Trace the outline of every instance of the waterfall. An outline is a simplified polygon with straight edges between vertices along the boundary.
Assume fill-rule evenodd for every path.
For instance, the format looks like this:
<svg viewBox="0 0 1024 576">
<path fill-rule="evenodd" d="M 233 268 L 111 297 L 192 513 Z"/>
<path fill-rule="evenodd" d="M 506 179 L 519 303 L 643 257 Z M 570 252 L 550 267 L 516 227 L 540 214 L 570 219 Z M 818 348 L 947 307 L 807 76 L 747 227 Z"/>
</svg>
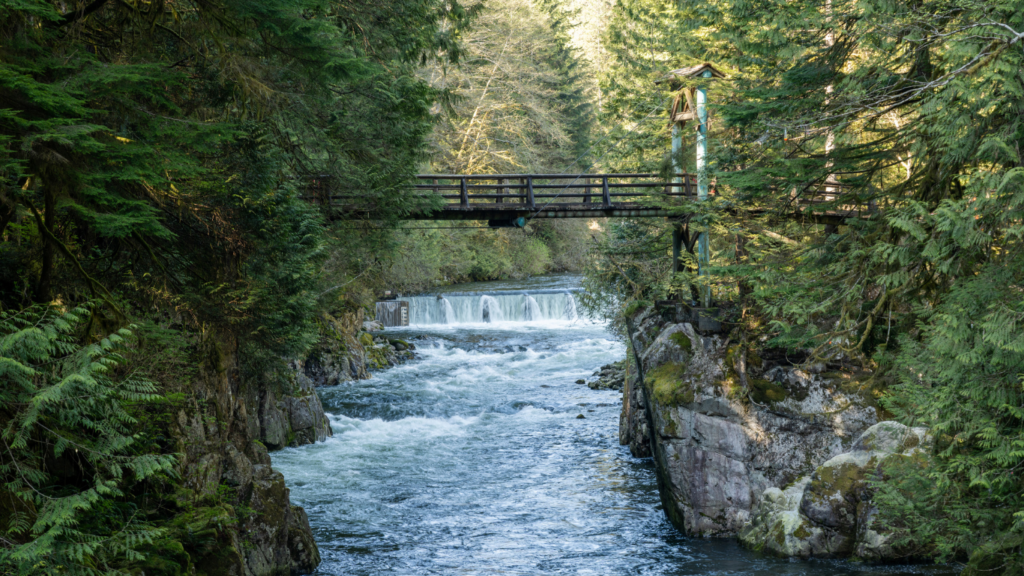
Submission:
<svg viewBox="0 0 1024 576">
<path fill-rule="evenodd" d="M 480 299 L 480 317 L 482 321 L 490 323 L 504 321 L 504 316 L 501 307 L 497 299 L 488 295 L 483 295 Z"/>
<path fill-rule="evenodd" d="M 486 293 L 452 292 L 441 294 L 403 297 L 409 304 L 409 324 L 414 325 L 454 325 L 487 322 L 512 322 L 571 321 L 582 319 L 584 315 L 578 310 L 571 291 L 559 290 L 495 291 Z"/>
<path fill-rule="evenodd" d="M 573 321 L 578 319 L 578 314 L 576 308 L 576 304 L 574 298 L 572 294 L 566 291 L 566 300 L 564 308 L 564 315 L 565 319 Z"/>
<path fill-rule="evenodd" d="M 543 319 L 543 317 L 539 306 L 536 300 L 528 294 L 524 294 L 525 300 L 523 304 L 522 317 L 524 321 L 534 321 Z"/>
<path fill-rule="evenodd" d="M 438 298 L 438 304 L 442 323 L 447 324 L 455 323 L 457 319 L 455 312 L 449 300 L 440 296 Z"/>
</svg>

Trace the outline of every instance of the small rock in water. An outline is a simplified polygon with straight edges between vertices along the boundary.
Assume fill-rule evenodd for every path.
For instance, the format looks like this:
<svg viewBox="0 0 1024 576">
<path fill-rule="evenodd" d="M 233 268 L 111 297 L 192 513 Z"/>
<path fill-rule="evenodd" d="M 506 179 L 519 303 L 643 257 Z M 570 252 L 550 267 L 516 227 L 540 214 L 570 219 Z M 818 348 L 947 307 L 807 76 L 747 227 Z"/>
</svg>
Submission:
<svg viewBox="0 0 1024 576">
<path fill-rule="evenodd" d="M 585 419 L 585 416 L 582 414 L 578 414 L 576 418 L 577 419 Z"/>
<path fill-rule="evenodd" d="M 579 379 L 574 382 L 577 384 L 584 384 L 587 382 L 583 379 Z"/>
</svg>

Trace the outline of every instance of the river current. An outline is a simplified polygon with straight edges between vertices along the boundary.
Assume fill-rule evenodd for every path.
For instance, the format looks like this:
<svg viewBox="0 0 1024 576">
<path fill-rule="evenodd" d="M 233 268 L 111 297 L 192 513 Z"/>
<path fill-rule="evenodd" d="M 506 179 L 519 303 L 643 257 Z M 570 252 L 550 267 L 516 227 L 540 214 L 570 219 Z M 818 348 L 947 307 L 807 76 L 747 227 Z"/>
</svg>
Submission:
<svg viewBox="0 0 1024 576">
<path fill-rule="evenodd" d="M 410 339 L 417 347 L 417 358 L 367 379 L 318 390 L 335 434 L 325 442 L 274 452 L 273 465 L 285 475 L 294 502 L 306 508 L 323 560 L 316 575 L 519 575 L 552 574 L 605 575 L 870 575 L 933 571 L 923 567 L 877 567 L 837 561 L 794 561 L 771 558 L 744 549 L 733 541 L 685 538 L 670 525 L 662 511 L 651 461 L 633 458 L 617 439 L 621 392 L 596 391 L 575 383 L 605 364 L 624 358 L 626 349 L 599 324 L 582 317 L 569 302 L 579 280 L 565 276 L 548 276 L 520 282 L 485 283 L 447 288 L 447 303 L 432 296 L 411 299 L 411 327 L 388 329 L 389 336 Z"/>
</svg>

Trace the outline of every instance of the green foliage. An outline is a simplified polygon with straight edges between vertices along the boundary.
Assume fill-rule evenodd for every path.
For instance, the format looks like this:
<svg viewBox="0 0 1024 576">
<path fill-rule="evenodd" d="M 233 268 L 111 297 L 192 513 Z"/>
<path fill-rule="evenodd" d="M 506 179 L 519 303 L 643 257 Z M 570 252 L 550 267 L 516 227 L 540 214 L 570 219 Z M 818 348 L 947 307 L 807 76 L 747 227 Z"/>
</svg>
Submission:
<svg viewBox="0 0 1024 576">
<path fill-rule="evenodd" d="M 1022 568 L 1020 551 L 1024 545 L 1024 482 L 1019 472 L 1024 459 L 1024 340 L 1018 328 L 1024 313 L 1024 300 L 1019 291 L 1006 291 L 1005 286 L 1021 286 L 1024 261 L 1018 253 L 1004 261 L 984 267 L 978 274 L 954 285 L 940 307 L 921 311 L 921 337 L 905 337 L 897 357 L 899 381 L 884 405 L 905 422 L 928 427 L 937 444 L 931 458 L 896 462 L 887 470 L 892 480 L 879 485 L 885 520 L 898 528 L 899 543 L 917 552 L 934 550 L 943 559 L 972 553 L 969 572 L 1018 573 Z"/>
<path fill-rule="evenodd" d="M 138 549 L 160 537 L 163 531 L 134 516 L 122 517 L 110 508 L 131 486 L 156 475 L 172 473 L 175 457 L 137 449 L 137 421 L 130 406 L 159 400 L 154 383 L 119 373 L 129 329 L 122 329 L 91 345 L 79 346 L 74 336 L 90 314 L 84 308 L 61 313 L 54 309 L 39 306 L 17 313 L 0 313 L 0 402 L 4 422 L 0 437 L 4 453 L 0 460 L 0 497 L 4 502 L 0 518 L 4 545 L 0 550 L 0 568 L 20 574 L 115 574 L 115 564 L 144 560 Z"/>
<path fill-rule="evenodd" d="M 1012 574 L 1020 573 L 1022 518 L 1021 376 L 1024 366 L 1019 339 L 1024 208 L 1021 151 L 1024 141 L 1024 52 L 1024 4 L 1020 0 L 899 2 L 838 0 L 807 2 L 716 0 L 699 3 L 629 0 L 617 3 L 604 38 L 612 59 L 600 81 L 604 91 L 603 130 L 615 134 L 634 122 L 635 144 L 609 147 L 607 156 L 624 166 L 651 169 L 665 164 L 669 127 L 661 110 L 653 123 L 639 121 L 653 104 L 666 109 L 674 88 L 653 82 L 671 69 L 708 61 L 730 77 L 709 84 L 711 173 L 716 187 L 710 202 L 679 213 L 691 232 L 711 229 L 712 280 L 668 272 L 666 232 L 649 229 L 650 255 L 631 246 L 626 260 L 623 240 L 612 237 L 587 280 L 626 301 L 650 298 L 643 293 L 687 295 L 687 284 L 710 283 L 720 304 L 737 303 L 749 328 L 768 333 L 774 345 L 801 350 L 814 360 L 853 365 L 875 372 L 873 381 L 895 383 L 885 405 L 905 423 L 928 426 L 937 440 L 931 457 L 892 468 L 882 487 L 883 516 L 892 522 L 909 553 L 970 560 L 970 571 Z M 685 131 L 680 165 L 691 166 L 693 138 Z M 859 211 L 859 218 L 826 220 L 828 214 Z M 693 81 L 680 81 L 675 89 L 692 87 Z"/>
</svg>

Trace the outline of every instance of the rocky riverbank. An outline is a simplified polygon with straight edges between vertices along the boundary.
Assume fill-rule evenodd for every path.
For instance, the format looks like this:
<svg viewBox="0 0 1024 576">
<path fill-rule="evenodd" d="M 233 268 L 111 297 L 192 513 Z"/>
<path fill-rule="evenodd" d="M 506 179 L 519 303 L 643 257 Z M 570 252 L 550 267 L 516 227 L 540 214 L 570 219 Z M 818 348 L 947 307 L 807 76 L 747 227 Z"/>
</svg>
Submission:
<svg viewBox="0 0 1024 576">
<path fill-rule="evenodd" d="M 655 458 L 661 495 L 669 520 L 689 536 L 738 537 L 750 547 L 786 556 L 853 556 L 881 561 L 896 556 L 876 523 L 868 480 L 884 458 L 913 455 L 926 440 L 923 430 L 911 430 L 893 422 L 883 422 L 867 374 L 824 365 L 805 365 L 792 362 L 785 354 L 748 343 L 743 334 L 700 331 L 674 311 L 647 309 L 632 316 L 633 342 L 642 372 L 625 380 L 619 440 L 636 456 Z"/>
<path fill-rule="evenodd" d="M 321 560 L 304 509 L 291 505 L 283 476 L 271 467 L 270 451 L 326 440 L 332 432 L 315 388 L 371 377 L 371 370 L 386 368 L 413 356 L 414 346 L 402 340 L 384 338 L 372 333 L 381 328 L 373 322 L 364 322 L 361 310 L 338 318 L 324 317 L 319 345 L 305 360 L 293 360 L 283 373 L 269 373 L 260 378 L 242 377 L 238 359 L 238 338 L 226 334 L 209 343 L 208 362 L 202 367 L 200 381 L 189 400 L 181 404 L 172 418 L 171 435 L 178 445 L 181 486 L 176 503 L 184 511 L 189 531 L 211 540 L 206 554 L 188 558 L 198 575 L 263 576 L 312 572 Z"/>
</svg>

